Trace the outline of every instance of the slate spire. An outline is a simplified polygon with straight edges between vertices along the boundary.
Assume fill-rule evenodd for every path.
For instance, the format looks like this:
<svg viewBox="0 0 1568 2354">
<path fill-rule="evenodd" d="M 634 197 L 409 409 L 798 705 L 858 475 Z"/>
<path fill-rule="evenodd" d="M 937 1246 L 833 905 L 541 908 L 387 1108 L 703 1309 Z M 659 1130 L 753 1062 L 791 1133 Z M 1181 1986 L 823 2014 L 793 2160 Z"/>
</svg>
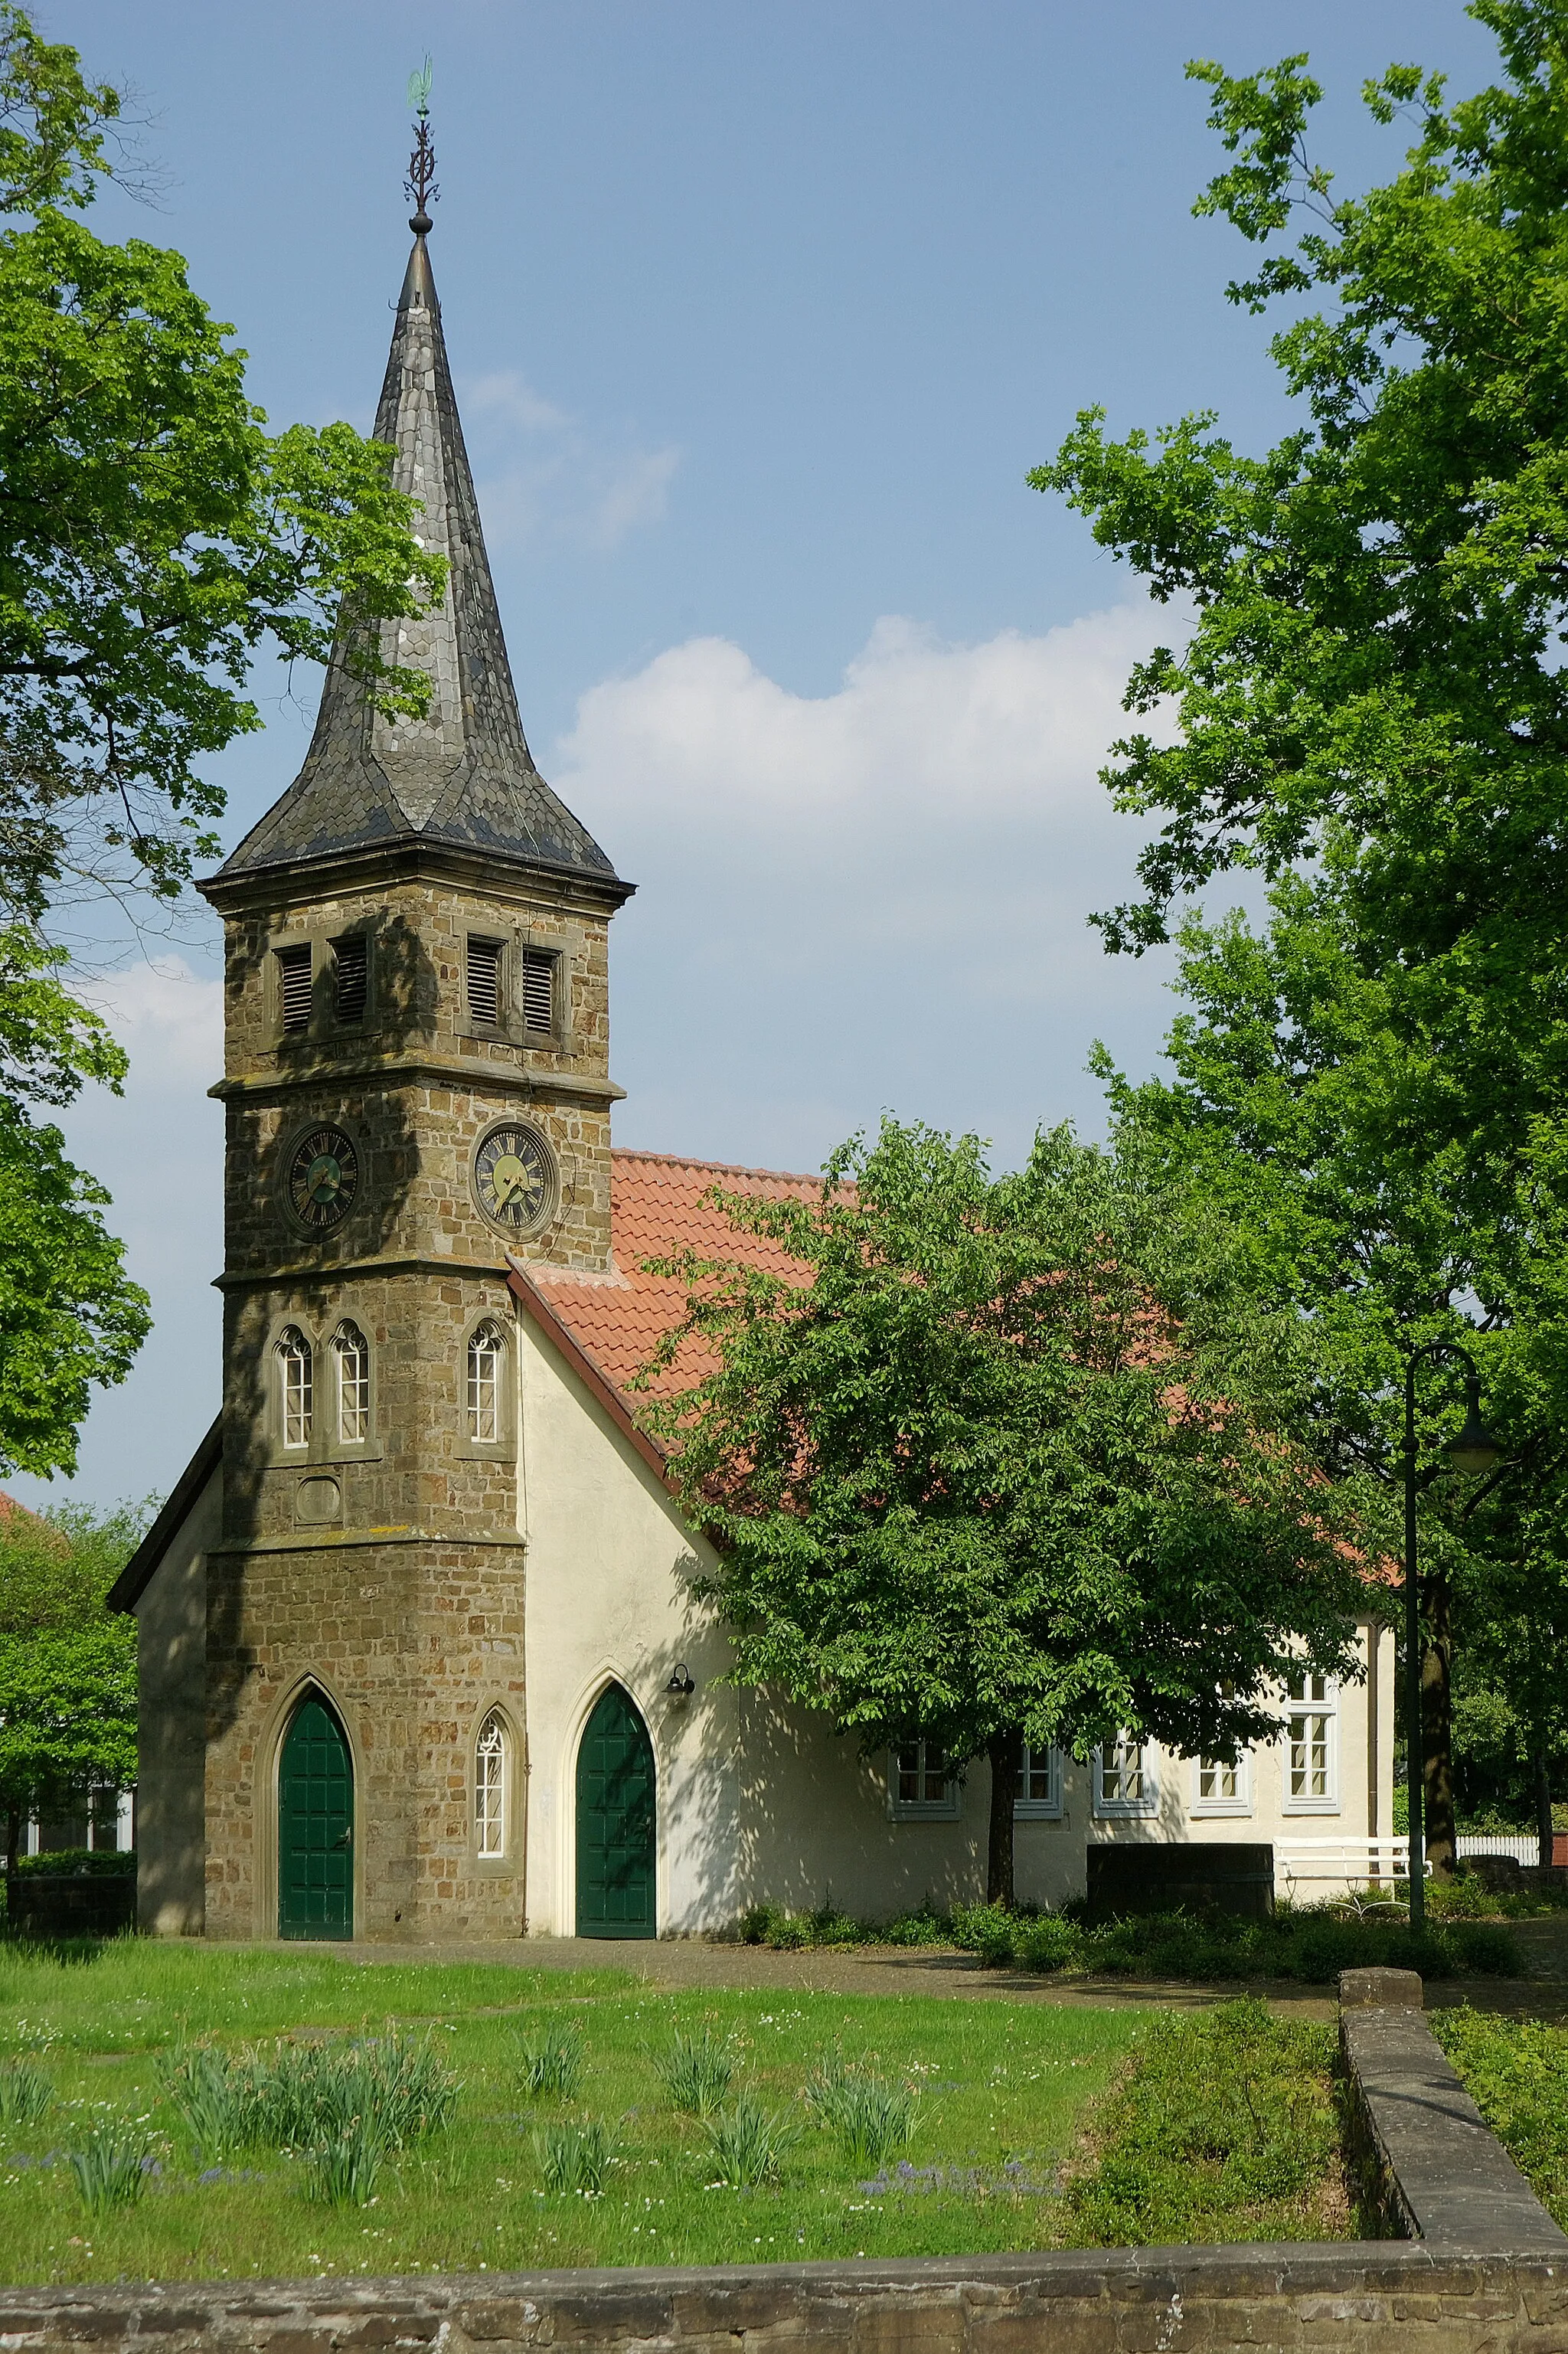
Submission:
<svg viewBox="0 0 1568 2354">
<path fill-rule="evenodd" d="M 374 434 L 395 448 L 394 481 L 423 504 L 417 535 L 449 559 L 449 580 L 441 605 L 421 618 L 381 625 L 382 658 L 421 669 L 431 680 L 430 707 L 425 720 L 389 719 L 375 713 L 338 645 L 330 663 L 313 741 L 299 778 L 233 853 L 221 871 L 226 877 L 396 843 L 445 844 L 514 864 L 572 872 L 626 892 L 604 852 L 539 776 L 524 735 L 450 376 L 428 245 L 433 153 L 421 122 L 420 185 L 410 182 L 415 238 L 402 287 Z"/>
</svg>

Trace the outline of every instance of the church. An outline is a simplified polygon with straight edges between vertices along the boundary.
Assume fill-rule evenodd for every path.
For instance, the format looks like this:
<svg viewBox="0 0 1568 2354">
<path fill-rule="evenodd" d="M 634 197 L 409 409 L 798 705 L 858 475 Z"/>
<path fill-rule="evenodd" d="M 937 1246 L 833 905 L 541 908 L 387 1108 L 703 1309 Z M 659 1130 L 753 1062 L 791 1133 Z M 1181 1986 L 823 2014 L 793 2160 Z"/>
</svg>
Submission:
<svg viewBox="0 0 1568 2354">
<path fill-rule="evenodd" d="M 441 606 L 387 630 L 385 655 L 429 674 L 430 707 L 419 722 L 377 715 L 339 649 L 301 775 L 202 888 L 225 924 L 226 1232 L 221 1410 L 111 1598 L 140 1626 L 139 1920 L 149 1933 L 229 1939 L 491 1940 L 539 1934 L 620 1938 L 725 1931 L 751 1903 L 836 1903 L 869 1918 L 983 1896 L 990 1767 L 959 1771 L 922 1741 L 866 1759 L 822 1718 L 726 1685 L 726 1637 L 691 1599 L 691 1576 L 712 1554 L 674 1503 L 661 1451 L 637 1425 L 626 1386 L 682 1310 L 678 1287 L 644 1270 L 658 1253 L 767 1254 L 771 1246 L 732 1235 L 709 1188 L 810 1194 L 815 1180 L 611 1148 L 609 931 L 633 887 L 537 773 L 522 726 L 450 377 L 421 206 L 375 426 L 450 573 Z M 1272 1840 L 1280 1886 L 1315 1893 L 1393 1870 L 1393 1636 L 1369 1611 L 1359 1681 L 1305 1679 L 1282 1698 L 1280 1738 L 1232 1766 L 1119 1742 L 1086 1760 L 1025 1753 L 1016 1797 L 1019 1895 L 1052 1903 L 1085 1886 L 1085 1847 L 1097 1840 Z"/>
</svg>

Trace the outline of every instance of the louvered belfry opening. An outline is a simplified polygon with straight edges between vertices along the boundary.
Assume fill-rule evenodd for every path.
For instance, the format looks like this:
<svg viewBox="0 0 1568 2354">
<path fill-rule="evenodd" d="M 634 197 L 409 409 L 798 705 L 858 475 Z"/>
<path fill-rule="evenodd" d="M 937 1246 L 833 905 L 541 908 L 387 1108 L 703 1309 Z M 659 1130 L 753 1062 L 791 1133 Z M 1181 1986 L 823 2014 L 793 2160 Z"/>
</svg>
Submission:
<svg viewBox="0 0 1568 2354">
<path fill-rule="evenodd" d="M 346 936 L 334 943 L 335 1015 L 340 1023 L 355 1023 L 363 1020 L 366 1010 L 368 984 L 368 940 L 364 933 Z"/>
<path fill-rule="evenodd" d="M 555 959 L 548 951 L 527 948 L 522 953 L 521 991 L 525 1029 L 546 1034 L 553 1028 Z"/>
<path fill-rule="evenodd" d="M 281 1005 L 281 1026 L 285 1032 L 302 1031 L 310 1025 L 313 996 L 313 951 L 310 943 L 278 949 L 277 954 Z"/>
<path fill-rule="evenodd" d="M 468 1003 L 471 1016 L 475 1022 L 487 1024 L 498 1024 L 501 1007 L 501 972 L 502 947 L 499 942 L 471 938 L 468 943 L 467 970 Z"/>
</svg>

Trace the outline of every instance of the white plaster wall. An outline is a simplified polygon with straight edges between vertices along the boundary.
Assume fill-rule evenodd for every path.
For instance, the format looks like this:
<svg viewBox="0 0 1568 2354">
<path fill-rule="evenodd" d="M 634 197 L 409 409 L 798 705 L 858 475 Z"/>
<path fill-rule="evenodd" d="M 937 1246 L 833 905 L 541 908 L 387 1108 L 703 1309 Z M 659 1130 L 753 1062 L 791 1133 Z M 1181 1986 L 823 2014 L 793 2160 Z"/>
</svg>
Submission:
<svg viewBox="0 0 1568 2354">
<path fill-rule="evenodd" d="M 138 1783 L 136 1799 L 138 1919 L 143 1930 L 163 1935 L 200 1935 L 205 1925 L 206 1837 L 205 1789 L 207 1596 L 207 1552 L 220 1540 L 222 1471 L 216 1469 L 175 1533 L 134 1608 L 138 1625 Z"/>
<path fill-rule="evenodd" d="M 710 1548 L 687 1529 L 662 1482 L 534 1325 L 517 1321 L 521 1432 L 519 1505 L 526 1547 L 526 1680 L 529 1764 L 527 1923 L 534 1934 L 572 1935 L 575 1928 L 575 1779 L 577 1740 L 595 1699 L 612 1675 L 633 1695 L 650 1728 L 658 1772 L 658 1923 L 662 1935 L 719 1929 L 758 1899 L 806 1907 L 828 1899 L 863 1917 L 885 1918 L 929 1899 L 938 1906 L 983 1895 L 990 1767 L 979 1760 L 965 1776 L 956 1820 L 893 1822 L 884 1759 L 864 1760 L 817 1714 L 718 1685 L 730 1656 L 725 1633 L 691 1599 L 689 1578 L 714 1562 Z M 1194 1817 L 1192 1761 L 1160 1757 L 1158 1812 L 1151 1818 L 1099 1821 L 1092 1815 L 1089 1767 L 1066 1761 L 1060 1822 L 1018 1821 L 1015 1867 L 1020 1897 L 1052 1903 L 1085 1887 L 1085 1843 L 1192 1838 L 1245 1841 L 1387 1832 L 1391 1803 L 1392 1638 L 1377 1643 L 1368 1683 L 1345 1685 L 1340 1697 L 1339 1808 L 1330 1816 L 1286 1814 L 1284 1747 L 1273 1744 L 1253 1758 L 1250 1814 Z M 673 1702 L 663 1689 L 682 1659 L 698 1686 L 690 1702 Z"/>
</svg>

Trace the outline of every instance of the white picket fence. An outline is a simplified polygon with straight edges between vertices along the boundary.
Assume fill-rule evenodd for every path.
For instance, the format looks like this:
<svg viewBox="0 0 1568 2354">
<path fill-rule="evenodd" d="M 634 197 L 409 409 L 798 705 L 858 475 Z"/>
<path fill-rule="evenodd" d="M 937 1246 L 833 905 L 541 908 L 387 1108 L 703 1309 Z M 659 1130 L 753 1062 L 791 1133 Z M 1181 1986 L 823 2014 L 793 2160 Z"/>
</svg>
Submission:
<svg viewBox="0 0 1568 2354">
<path fill-rule="evenodd" d="M 1458 1834 L 1456 1848 L 1460 1858 L 1496 1856 L 1514 1857 L 1522 1865 L 1532 1868 L 1540 1864 L 1539 1835 L 1532 1833 L 1503 1833 L 1499 1834 Z"/>
</svg>

